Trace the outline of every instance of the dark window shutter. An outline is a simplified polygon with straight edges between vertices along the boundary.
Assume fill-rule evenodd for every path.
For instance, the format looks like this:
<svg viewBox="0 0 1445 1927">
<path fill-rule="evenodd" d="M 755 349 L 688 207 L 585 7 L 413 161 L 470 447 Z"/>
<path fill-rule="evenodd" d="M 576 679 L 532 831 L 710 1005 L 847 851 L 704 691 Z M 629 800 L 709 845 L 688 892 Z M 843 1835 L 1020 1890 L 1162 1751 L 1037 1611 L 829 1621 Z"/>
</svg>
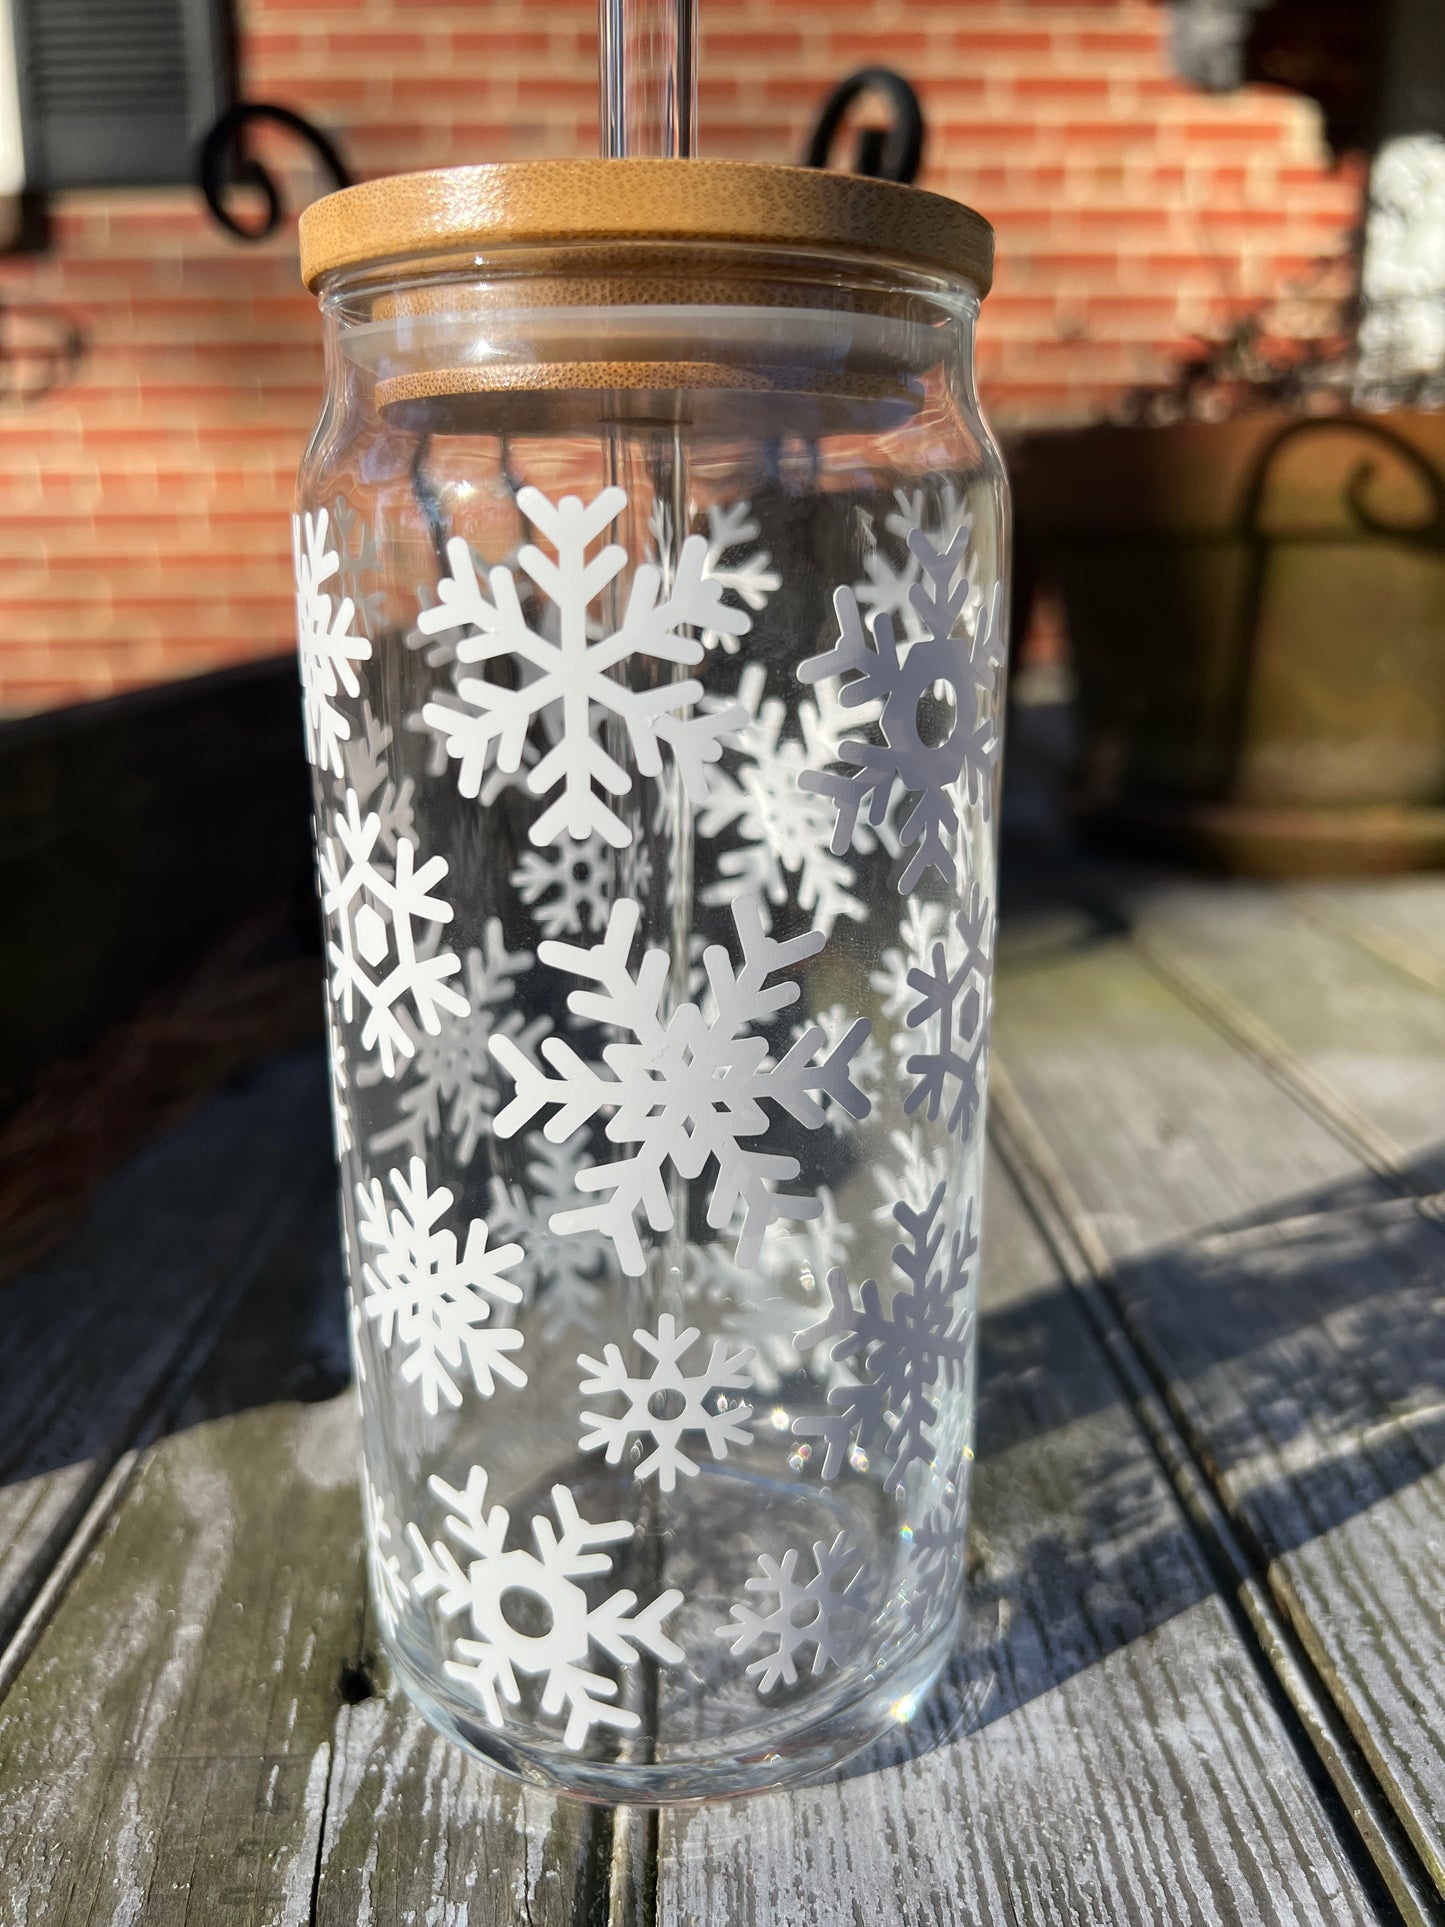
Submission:
<svg viewBox="0 0 1445 1927">
<path fill-rule="evenodd" d="M 13 0 L 28 185 L 38 190 L 72 187 L 178 185 L 194 180 L 197 148 L 208 127 L 232 100 L 228 0 Z"/>
</svg>

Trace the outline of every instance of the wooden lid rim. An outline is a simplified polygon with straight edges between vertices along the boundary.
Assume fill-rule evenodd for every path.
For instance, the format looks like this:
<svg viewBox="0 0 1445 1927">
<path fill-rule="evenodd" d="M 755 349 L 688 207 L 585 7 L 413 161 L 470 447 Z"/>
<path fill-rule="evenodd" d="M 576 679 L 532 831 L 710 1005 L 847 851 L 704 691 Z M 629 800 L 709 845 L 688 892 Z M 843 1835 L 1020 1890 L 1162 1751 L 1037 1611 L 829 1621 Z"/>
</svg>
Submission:
<svg viewBox="0 0 1445 1927">
<path fill-rule="evenodd" d="M 982 217 L 959 202 L 917 188 L 824 170 L 730 161 L 593 159 L 491 164 L 391 176 L 330 194 L 304 210 L 300 220 L 301 277 L 312 291 L 326 274 L 370 263 L 461 250 L 608 240 L 732 243 L 832 249 L 962 276 L 983 296 L 993 277 L 993 230 Z"/>
</svg>

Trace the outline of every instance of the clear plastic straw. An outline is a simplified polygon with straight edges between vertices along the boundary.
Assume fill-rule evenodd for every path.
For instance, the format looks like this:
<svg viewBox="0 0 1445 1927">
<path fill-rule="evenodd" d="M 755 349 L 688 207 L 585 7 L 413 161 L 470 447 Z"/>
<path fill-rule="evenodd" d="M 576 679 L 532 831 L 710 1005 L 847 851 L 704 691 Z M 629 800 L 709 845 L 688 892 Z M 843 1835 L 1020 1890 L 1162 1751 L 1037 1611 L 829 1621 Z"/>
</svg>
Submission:
<svg viewBox="0 0 1445 1927">
<path fill-rule="evenodd" d="M 697 0 L 599 0 L 600 151 L 604 158 L 645 157 L 681 158 L 695 155 L 697 144 Z"/>
</svg>

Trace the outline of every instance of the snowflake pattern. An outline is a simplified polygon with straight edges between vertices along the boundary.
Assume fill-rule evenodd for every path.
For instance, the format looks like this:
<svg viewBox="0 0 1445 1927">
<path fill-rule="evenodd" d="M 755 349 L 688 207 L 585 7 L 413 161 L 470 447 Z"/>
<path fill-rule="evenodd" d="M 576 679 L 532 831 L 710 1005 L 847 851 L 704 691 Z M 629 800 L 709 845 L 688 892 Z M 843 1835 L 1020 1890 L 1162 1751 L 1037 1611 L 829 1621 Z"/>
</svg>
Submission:
<svg viewBox="0 0 1445 1927">
<path fill-rule="evenodd" d="M 899 943 L 883 948 L 877 968 L 870 972 L 870 984 L 882 1000 L 883 1015 L 891 1020 L 890 1048 L 897 1057 L 910 1050 L 916 1040 L 909 1035 L 905 1020 L 917 997 L 908 980 L 912 969 L 926 970 L 934 945 L 941 938 L 951 944 L 955 934 L 948 923 L 944 904 L 915 896 L 908 899 L 899 928 Z"/>
<path fill-rule="evenodd" d="M 343 768 L 343 792 L 348 789 L 356 794 L 360 808 L 375 813 L 380 823 L 376 846 L 394 858 L 399 838 L 414 836 L 414 779 L 406 776 L 398 786 L 386 755 L 393 742 L 393 731 L 379 720 L 369 703 L 363 701 L 360 734 L 346 743 L 341 752 Z"/>
<path fill-rule="evenodd" d="M 542 1110 L 556 1107 L 544 1130 L 552 1142 L 563 1142 L 594 1118 L 611 1111 L 605 1134 L 612 1143 L 637 1145 L 636 1154 L 581 1171 L 578 1191 L 611 1193 L 597 1202 L 553 1217 L 554 1230 L 601 1232 L 611 1239 L 625 1273 L 642 1276 L 646 1264 L 635 1218 L 640 1211 L 656 1233 L 673 1229 L 674 1217 L 663 1173 L 669 1163 L 685 1181 L 699 1178 L 711 1158 L 717 1162 L 706 1221 L 719 1230 L 743 1207 L 737 1256 L 745 1264 L 758 1257 L 767 1225 L 780 1218 L 812 1218 L 822 1209 L 817 1196 L 781 1193 L 776 1186 L 799 1177 L 799 1161 L 752 1144 L 771 1129 L 765 1099 L 811 1131 L 825 1122 L 818 1092 L 861 1118 L 870 1108 L 848 1068 L 872 1028 L 859 1018 L 836 1049 L 817 1062 L 824 1033 L 811 1025 L 777 1063 L 754 1028 L 788 1007 L 800 996 L 796 982 L 769 984 L 769 978 L 817 953 L 825 940 L 815 931 L 781 943 L 768 935 L 756 900 L 741 896 L 732 908 L 743 961 L 735 966 L 722 944 L 705 950 L 709 1009 L 684 1002 L 663 1019 L 671 963 L 666 950 L 647 950 L 635 978 L 628 964 L 642 911 L 629 897 L 614 903 L 603 942 L 588 949 L 549 941 L 538 948 L 541 961 L 599 986 L 570 993 L 569 1007 L 575 1016 L 630 1032 L 635 1041 L 606 1044 L 602 1066 L 585 1061 L 563 1038 L 546 1038 L 539 1047 L 551 1077 L 508 1037 L 493 1036 L 492 1053 L 517 1090 L 495 1121 L 497 1135 L 509 1138 Z"/>
<path fill-rule="evenodd" d="M 523 1181 L 508 1184 L 498 1175 L 491 1180 L 491 1223 L 494 1234 L 518 1243 L 524 1255 L 513 1274 L 523 1290 L 525 1303 L 539 1305 L 538 1328 L 544 1340 L 553 1341 L 570 1325 L 590 1329 L 601 1294 L 601 1276 L 612 1245 L 598 1232 L 559 1233 L 552 1228 L 552 1218 L 575 1200 L 579 1176 L 593 1161 L 576 1143 L 551 1144 L 542 1133 L 530 1134 Z"/>
<path fill-rule="evenodd" d="M 393 1536 L 382 1497 L 370 1476 L 364 1472 L 362 1480 L 365 1527 L 372 1596 L 381 1624 L 388 1635 L 394 1635 L 409 1598 L 409 1587 L 403 1574 L 400 1554 L 390 1549 Z"/>
<path fill-rule="evenodd" d="M 630 1373 L 619 1345 L 607 1343 L 602 1362 L 582 1354 L 577 1361 L 585 1373 L 579 1392 L 588 1399 L 616 1395 L 626 1399 L 626 1409 L 619 1417 L 584 1409 L 582 1419 L 591 1429 L 579 1440 L 582 1452 L 605 1448 L 607 1464 L 616 1466 L 634 1435 L 652 1438 L 654 1449 L 633 1468 L 637 1482 L 655 1476 L 662 1491 L 673 1492 L 678 1474 L 694 1478 L 700 1467 L 684 1448 L 685 1436 L 699 1433 L 713 1459 L 726 1459 L 729 1446 L 749 1444 L 752 1407 L 744 1401 L 729 1402 L 727 1394 L 748 1389 L 752 1347 L 731 1352 L 723 1339 L 714 1340 L 707 1363 L 701 1371 L 688 1371 L 683 1358 L 701 1335 L 695 1326 L 678 1332 L 673 1314 L 663 1313 L 654 1334 L 641 1327 L 633 1332 L 634 1343 L 654 1362 L 644 1374 Z M 673 1410 L 663 1415 L 654 1408 L 659 1398 Z"/>
<path fill-rule="evenodd" d="M 580 843 L 523 852 L 510 880 L 544 937 L 599 933 L 606 922 L 606 911 L 614 895 L 613 872 L 614 859 L 609 844 L 596 835 Z M 639 892 L 647 888 L 651 874 L 651 857 L 646 849 L 636 845 L 629 856 L 631 887 Z"/>
<path fill-rule="evenodd" d="M 889 615 L 878 614 L 866 632 L 853 589 L 840 588 L 834 597 L 840 635 L 833 649 L 800 663 L 797 676 L 807 685 L 846 676 L 838 697 L 843 708 L 881 702 L 877 725 L 882 744 L 849 735 L 839 744 L 840 759 L 856 766 L 855 774 L 806 770 L 799 784 L 832 802 L 836 813 L 831 848 L 840 857 L 851 847 L 861 814 L 875 831 L 887 820 L 896 789 L 915 799 L 898 831 L 901 847 L 912 850 L 897 883 L 906 895 L 930 866 L 952 883 L 958 863 L 949 846 L 959 833 L 959 799 L 971 799 L 987 817 L 991 807 L 993 773 L 1001 744 L 993 697 L 1000 663 L 997 649 L 998 591 L 979 617 L 974 635 L 956 634 L 969 594 L 968 576 L 962 569 L 964 531 L 941 553 L 917 530 L 910 538 L 924 577 L 909 592 L 926 628 L 925 638 L 907 648 Z M 935 742 L 925 734 L 925 704 L 953 718 Z"/>
<path fill-rule="evenodd" d="M 385 1076 L 395 1076 L 399 1059 L 415 1054 L 414 1033 L 396 1006 L 408 996 L 422 1030 L 433 1037 L 440 1030 L 443 1013 L 468 1015 L 466 999 L 446 981 L 460 970 L 460 961 L 451 950 L 430 956 L 415 927 L 451 922 L 452 906 L 429 892 L 448 872 L 447 860 L 437 856 L 416 867 L 417 846 L 409 836 L 397 837 L 394 867 L 389 871 L 374 861 L 381 836 L 381 819 L 374 811 L 363 817 L 355 791 L 347 791 L 344 810 L 333 813 L 333 834 L 324 837 L 319 862 L 323 913 L 334 921 L 328 943 L 331 991 L 342 1018 L 350 1023 L 357 997 L 368 1007 L 360 1038 L 363 1048 L 376 1048 Z"/>
<path fill-rule="evenodd" d="M 334 1145 L 338 1163 L 352 1147 L 354 1142 L 354 1122 L 351 1107 L 347 1049 L 329 992 L 323 990 L 328 1041 L 327 1056 L 330 1082 Z"/>
<path fill-rule="evenodd" d="M 421 1033 L 403 1012 L 400 1021 L 413 1050 L 410 1074 L 398 1100 L 396 1120 L 369 1139 L 369 1149 L 378 1155 L 406 1151 L 422 1157 L 431 1141 L 446 1134 L 458 1164 L 470 1165 L 480 1144 L 483 1128 L 495 1113 L 499 1099 L 489 1041 L 493 1034 L 507 1035 L 524 1048 L 532 1048 L 550 1026 L 545 1015 L 527 1021 L 516 1002 L 516 979 L 534 965 L 533 952 L 506 949 L 500 918 L 490 917 L 483 930 L 483 946 L 470 948 L 462 955 L 467 1014 L 444 1016 L 435 1034 Z M 362 1085 L 380 1081 L 380 1066 L 361 1066 L 357 1080 Z"/>
<path fill-rule="evenodd" d="M 788 901 L 788 876 L 797 879 L 797 902 L 826 938 L 840 916 L 863 921 L 867 908 L 852 891 L 854 868 L 830 847 L 835 814 L 831 804 L 801 780 L 809 770 L 833 758 L 833 745 L 825 739 L 817 705 L 805 699 L 797 712 L 804 739 L 783 739 L 786 706 L 778 697 L 763 700 L 765 669 L 755 662 L 743 671 L 736 698 L 748 721 L 727 743 L 742 756 L 737 772 L 720 774 L 696 823 L 700 833 L 714 839 L 731 829 L 741 840 L 739 846 L 723 850 L 718 859 L 719 880 L 702 890 L 703 903 L 728 904 L 742 889 L 779 907 Z"/>
<path fill-rule="evenodd" d="M 922 1213 L 899 1202 L 892 1214 L 907 1242 L 894 1247 L 892 1262 L 907 1286 L 896 1290 L 885 1310 L 877 1282 L 866 1279 L 855 1307 L 845 1273 L 839 1267 L 828 1274 L 831 1308 L 824 1321 L 797 1336 L 800 1353 L 831 1342 L 831 1359 L 852 1364 L 855 1378 L 829 1392 L 830 1414 L 794 1420 L 794 1435 L 820 1438 L 826 1443 L 822 1478 L 835 1479 L 845 1463 L 850 1443 L 863 1455 L 880 1446 L 886 1484 L 897 1490 L 910 1463 L 932 1464 L 934 1452 L 929 1435 L 939 1416 L 933 1393 L 938 1389 L 957 1390 L 963 1383 L 971 1344 L 970 1313 L 965 1294 L 977 1242 L 972 1230 L 972 1206 L 964 1229 L 954 1235 L 947 1265 L 937 1263 L 944 1237 L 941 1215 L 945 1191 L 941 1184 Z"/>
<path fill-rule="evenodd" d="M 894 490 L 894 508 L 884 516 L 883 527 L 897 556 L 897 563 L 877 539 L 871 515 L 864 513 L 865 534 L 873 539 L 865 560 L 865 577 L 853 585 L 858 603 L 871 616 L 885 614 L 896 624 L 905 646 L 924 639 L 928 629 L 911 595 L 921 576 L 921 561 L 911 541 L 915 533 L 921 533 L 939 554 L 961 542 L 966 550 L 972 533 L 972 517 L 955 485 L 946 481 L 936 502 L 930 502 L 924 489 Z M 983 597 L 970 572 L 968 595 L 959 614 L 970 635 L 974 633 Z"/>
<path fill-rule="evenodd" d="M 764 1612 L 744 1603 L 733 1604 L 730 1622 L 717 1629 L 717 1636 L 727 1641 L 737 1657 L 760 1645 L 766 1649 L 746 1666 L 748 1675 L 756 1679 L 758 1694 L 769 1695 L 779 1683 L 791 1686 L 797 1682 L 799 1658 L 812 1646 L 811 1672 L 816 1678 L 830 1665 L 842 1666 L 846 1656 L 839 1621 L 845 1612 L 860 1613 L 866 1609 L 867 1582 L 864 1568 L 841 1531 L 830 1544 L 822 1539 L 812 1544 L 813 1576 L 805 1581 L 797 1579 L 799 1549 L 790 1546 L 778 1560 L 766 1552 L 758 1556 L 758 1572 L 746 1580 L 746 1589 L 774 1602 Z M 839 1583 L 850 1566 L 854 1569 L 845 1582 Z"/>
<path fill-rule="evenodd" d="M 892 1221 L 895 1206 L 900 1200 L 915 1212 L 924 1212 L 935 1190 L 946 1181 L 947 1161 L 941 1148 L 927 1148 L 916 1126 L 910 1130 L 894 1129 L 888 1136 L 894 1162 L 874 1165 L 874 1180 L 882 1200 L 872 1213 L 873 1222 L 883 1224 Z"/>
<path fill-rule="evenodd" d="M 312 765 L 342 777 L 341 744 L 351 737 L 351 721 L 337 704 L 342 694 L 355 698 L 361 693 L 356 664 L 371 658 L 371 642 L 351 630 L 356 607 L 349 595 L 336 600 L 327 585 L 340 569 L 340 558 L 330 542 L 330 515 L 325 508 L 292 518 L 299 664 L 302 687 L 306 753 Z"/>
<path fill-rule="evenodd" d="M 708 528 L 703 575 L 737 596 L 750 612 L 759 613 L 782 583 L 767 551 L 753 548 L 761 531 L 749 501 L 709 505 L 706 512 Z M 659 555 L 671 550 L 671 520 L 665 504 L 659 501 L 655 507 L 651 526 Z M 705 649 L 734 653 L 739 649 L 739 632 L 714 628 L 704 629 L 701 640 Z"/>
<path fill-rule="evenodd" d="M 457 1637 L 445 1671 L 477 1698 L 491 1727 L 503 1729 L 507 1708 L 521 1702 L 518 1674 L 542 1679 L 541 1712 L 548 1717 L 566 1713 L 564 1745 L 579 1751 L 595 1725 L 627 1731 L 640 1725 L 638 1713 L 615 1705 L 618 1684 L 586 1665 L 594 1645 L 621 1667 L 634 1665 L 640 1649 L 665 1664 L 679 1664 L 686 1656 L 663 1626 L 683 1597 L 672 1588 L 640 1608 L 636 1593 L 622 1588 L 593 1606 L 579 1580 L 612 1572 L 611 1554 L 601 1549 L 632 1538 L 632 1526 L 623 1520 L 593 1525 L 581 1517 L 570 1490 L 557 1484 L 550 1493 L 557 1525 L 540 1513 L 531 1522 L 536 1551 L 505 1545 L 511 1517 L 502 1505 L 486 1509 L 487 1474 L 473 1466 L 461 1491 L 432 1476 L 429 1488 L 448 1508 L 445 1530 L 469 1558 L 465 1569 L 444 1539 L 428 1543 L 413 1522 L 406 1533 L 419 1565 L 411 1589 L 420 1600 L 434 1600 L 443 1619 L 467 1613 L 475 1638 Z M 536 1603 L 528 1627 L 547 1621 L 545 1630 L 522 1629 L 503 1607 L 507 1594 L 527 1596 Z"/>
<path fill-rule="evenodd" d="M 935 940 L 925 965 L 909 967 L 906 983 L 918 996 L 906 1019 L 910 1029 L 924 1031 L 923 1048 L 907 1057 L 904 1069 L 917 1079 L 903 1106 L 910 1116 L 926 1104 L 929 1119 L 937 1118 L 951 1085 L 953 1096 L 945 1118 L 948 1131 L 969 1133 L 982 1102 L 991 972 L 988 950 L 989 906 L 975 883 L 962 910 L 951 920 L 951 927 L 961 941 L 962 951 L 951 956 L 942 938 Z"/>
<path fill-rule="evenodd" d="M 688 795 L 697 804 L 708 795 L 708 767 L 721 756 L 721 738 L 742 721 L 740 714 L 697 712 L 703 686 L 694 678 L 633 690 L 610 673 L 634 659 L 694 666 L 705 654 L 694 628 L 746 634 L 751 618 L 724 602 L 722 584 L 705 576 L 707 543 L 700 535 L 683 542 L 667 593 L 656 565 L 639 564 L 620 627 L 593 640 L 588 633 L 587 610 L 628 565 L 627 551 L 608 543 L 589 561 L 586 552 L 627 507 L 626 491 L 608 487 L 590 505 L 571 495 L 555 505 L 535 487 L 518 491 L 518 507 L 556 550 L 555 561 L 533 543 L 520 550 L 517 565 L 561 614 L 555 642 L 526 619 L 513 570 L 500 565 L 489 572 L 490 602 L 482 591 L 469 548 L 459 537 L 446 544 L 451 574 L 440 582 L 438 606 L 421 612 L 419 628 L 428 635 L 461 628 L 456 657 L 464 663 L 484 663 L 506 656 L 533 673 L 513 686 L 472 676 L 456 684 L 462 710 L 429 702 L 423 720 L 447 731 L 447 753 L 459 762 L 458 785 L 463 795 L 476 796 L 491 763 L 505 775 L 519 771 L 533 719 L 550 717 L 555 738 L 526 775 L 527 788 L 537 797 L 561 789 L 530 827 L 529 839 L 540 848 L 567 836 L 580 842 L 595 834 L 619 849 L 632 841 L 632 830 L 606 799 L 631 793 L 632 777 L 599 738 L 602 717 L 615 717 L 626 730 L 639 776 L 659 777 L 665 746 Z"/>
<path fill-rule="evenodd" d="M 485 1221 L 472 1219 L 460 1258 L 454 1233 L 437 1227 L 454 1201 L 449 1188 L 430 1191 L 424 1164 L 414 1157 L 407 1175 L 395 1169 L 388 1176 L 398 1204 L 389 1211 L 380 1179 L 357 1184 L 359 1241 L 375 1254 L 362 1268 L 364 1315 L 374 1323 L 381 1348 L 406 1351 L 400 1374 L 404 1382 L 418 1384 L 426 1412 L 435 1417 L 441 1401 L 457 1408 L 462 1395 L 453 1375 L 466 1364 L 478 1394 L 490 1398 L 500 1377 L 517 1387 L 526 1384 L 526 1372 L 506 1355 L 522 1347 L 523 1333 L 491 1324 L 495 1304 L 517 1304 L 523 1295 L 520 1286 L 504 1275 L 522 1258 L 521 1247 L 513 1243 L 487 1249 L 489 1232 Z"/>
</svg>

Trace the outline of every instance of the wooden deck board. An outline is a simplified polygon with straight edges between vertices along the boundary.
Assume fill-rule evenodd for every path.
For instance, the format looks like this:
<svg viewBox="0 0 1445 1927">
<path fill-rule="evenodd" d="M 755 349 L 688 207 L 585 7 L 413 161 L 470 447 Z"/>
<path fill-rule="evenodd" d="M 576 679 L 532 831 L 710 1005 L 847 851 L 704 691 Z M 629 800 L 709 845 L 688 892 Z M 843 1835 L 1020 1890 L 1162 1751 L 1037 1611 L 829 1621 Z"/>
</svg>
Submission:
<svg viewBox="0 0 1445 1927">
<path fill-rule="evenodd" d="M 315 1102 L 288 1139 L 297 1092 L 284 1076 L 268 1084 L 246 1121 L 245 1144 L 264 1162 L 289 1155 L 291 1162 L 288 1222 L 249 1283 L 164 1436 L 148 1449 L 0 1706 L 0 1917 L 7 1927 L 230 1922 L 285 1927 L 321 1918 L 351 1923 L 423 1919 L 434 1900 L 472 1901 L 474 1919 L 571 1922 L 591 1867 L 586 1816 L 523 1794 L 444 1747 L 396 1695 L 347 1704 L 368 1667 L 354 1397 L 348 1388 L 334 1201 L 324 1113 Z M 193 1158 L 176 1166 L 214 1220 L 255 1190 L 239 1144 L 199 1119 Z M 98 1378 L 112 1331 L 52 1294 L 52 1313 Z M 143 1295 L 143 1253 L 155 1252 L 155 1226 L 138 1222 L 131 1251 L 124 1223 L 112 1225 L 112 1257 Z M 178 1197 L 157 1219 L 187 1227 L 189 1206 Z M 491 1915 L 477 1895 L 505 1894 Z M 367 1803 L 385 1786 L 383 1816 Z M 297 1160 L 302 1138 L 317 1154 Z"/>
<path fill-rule="evenodd" d="M 973 1541 L 977 1558 L 965 1638 L 945 1682 L 906 1738 L 852 1765 L 833 1785 L 660 1819 L 657 1920 L 673 1927 L 719 1922 L 820 1927 L 871 1920 L 1106 1927 L 1122 1922 L 1299 1922 L 1377 1919 L 1376 1902 L 1347 1860 L 1338 1833 L 1111 1371 L 1006 1176 L 991 1169 L 982 1329 L 983 1367 Z"/>
<path fill-rule="evenodd" d="M 280 1234 L 296 1193 L 298 1166 L 319 1176 L 326 1168 L 323 1075 L 314 1055 L 271 1065 L 262 1076 L 214 1101 L 199 1117 L 168 1134 L 111 1179 L 62 1251 L 27 1276 L 0 1288 L 7 1337 L 0 1354 L 0 1642 L 3 1647 L 88 1501 L 199 1342 L 207 1343 L 270 1243 Z"/>
<path fill-rule="evenodd" d="M 1350 969 L 1372 985 L 1378 961 L 1300 919 L 1282 967 L 1272 975 L 1262 937 L 1246 964 L 1197 938 L 1210 898 L 1195 894 L 1187 930 L 1177 904 L 1168 938 L 1202 970 L 1228 977 L 1227 995 L 1299 1055 L 1307 1076 L 1292 1106 L 1288 1063 L 1270 1073 L 1143 967 L 1121 937 L 1004 977 L 999 1000 L 998 1048 L 1016 1090 L 1071 1189 L 1082 1242 L 1100 1252 L 1131 1336 L 1159 1378 L 1231 1516 L 1244 1528 L 1274 1590 L 1436 1883 L 1445 1869 L 1445 1765 L 1437 1737 L 1445 1727 L 1445 1638 L 1438 1615 L 1445 1519 L 1440 1411 L 1445 1384 L 1445 1235 L 1411 1203 L 1378 1201 L 1385 1188 L 1350 1147 L 1349 1115 L 1405 1131 L 1400 1102 L 1419 1103 L 1413 1079 L 1399 1075 L 1411 1023 L 1420 1025 L 1422 1060 L 1433 1052 L 1436 1024 L 1391 986 L 1380 1029 L 1387 1071 L 1371 1086 L 1368 1026 L 1346 1058 L 1348 1085 L 1328 1040 L 1353 1000 Z M 1263 911 L 1218 921 L 1242 945 L 1244 921 L 1271 927 Z M 1313 1012 L 1323 996 L 1322 1048 L 1308 1057 Z M 1309 1113 L 1336 1098 L 1342 1112 L 1333 1129 Z M 1412 1143 L 1429 1148 L 1422 1108 Z M 1145 931 L 1159 927 L 1153 898 Z"/>
</svg>

